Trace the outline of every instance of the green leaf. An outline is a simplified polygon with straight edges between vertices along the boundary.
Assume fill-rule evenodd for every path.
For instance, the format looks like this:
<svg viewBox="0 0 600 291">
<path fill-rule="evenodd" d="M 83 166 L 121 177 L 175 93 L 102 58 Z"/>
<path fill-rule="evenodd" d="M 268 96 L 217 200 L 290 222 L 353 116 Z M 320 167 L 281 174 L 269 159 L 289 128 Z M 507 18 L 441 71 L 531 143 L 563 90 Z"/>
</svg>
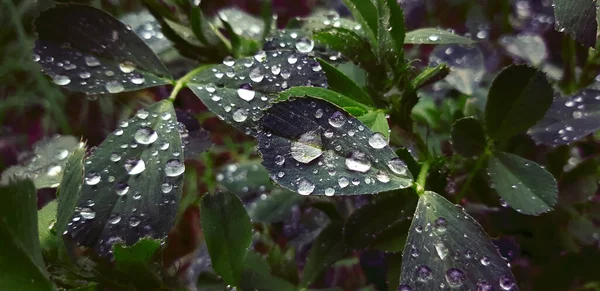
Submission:
<svg viewBox="0 0 600 291">
<path fill-rule="evenodd" d="M 565 32 L 575 40 L 586 47 L 595 48 L 596 43 L 597 31 L 596 12 L 597 14 L 596 1 L 594 0 L 553 0 L 553 4 L 555 19 L 555 28 L 560 32 Z"/>
<path fill-rule="evenodd" d="M 254 40 L 237 34 L 234 29 L 230 22 L 222 20 L 223 25 L 229 37 L 231 44 L 234 57 L 238 58 L 249 55 L 258 50 L 259 44 Z"/>
<path fill-rule="evenodd" d="M 56 231 L 58 235 L 62 235 L 67 230 L 67 226 L 71 221 L 72 216 L 74 212 L 81 193 L 81 189 L 83 182 L 84 167 L 83 162 L 86 152 L 86 146 L 84 143 L 80 143 L 78 148 L 70 155 L 65 166 L 65 171 L 58 192 L 56 222 Z"/>
<path fill-rule="evenodd" d="M 240 285 L 243 290 L 280 291 L 292 291 L 297 290 L 295 285 L 283 279 L 273 275 L 270 272 L 268 263 L 258 254 L 254 252 L 249 252 L 246 258 L 245 267 Z"/>
<path fill-rule="evenodd" d="M 403 254 L 401 282 L 399 290 L 438 290 L 440 284 L 462 290 L 509 290 L 518 291 L 519 289 L 509 267 L 481 226 L 460 207 L 458 207 L 434 192 L 427 191 L 420 197 Z"/>
<path fill-rule="evenodd" d="M 341 239 L 343 235 L 343 224 L 340 222 L 332 222 L 325 228 L 320 233 L 314 243 L 313 243 L 304 267 L 302 279 L 300 285 L 302 287 L 306 287 L 318 279 L 321 274 L 330 266 L 341 259 L 342 259 L 346 252 L 346 248 L 343 239 Z"/>
<path fill-rule="evenodd" d="M 339 52 L 343 55 L 362 68 L 369 72 L 378 70 L 378 61 L 372 50 L 371 45 L 356 32 L 355 31 L 342 28 L 331 27 L 315 32 L 313 36 L 314 41 L 327 46 L 332 49 Z"/>
<path fill-rule="evenodd" d="M 36 191 L 33 183 L 27 179 L 0 188 L 0 197 L 3 201 L 0 205 L 0 248 L 2 252 L 0 259 L 0 268 L 3 272 L 0 276 L 0 289 L 5 290 L 57 290 L 48 278 L 48 274 L 42 256 L 38 235 Z"/>
<path fill-rule="evenodd" d="M 161 242 L 158 240 L 147 238 L 143 238 L 133 245 L 128 247 L 121 244 L 114 245 L 114 262 L 116 270 L 117 270 L 128 276 L 128 279 L 134 283 L 139 288 L 147 290 L 155 288 L 161 285 L 159 274 L 159 266 L 153 264 L 153 258 L 155 254 L 160 248 Z"/>
<path fill-rule="evenodd" d="M 375 6 L 371 1 L 357 0 L 342 0 L 344 4 L 350 11 L 356 20 L 360 23 L 362 27 L 366 32 L 370 39 L 371 44 L 374 45 L 377 43 L 378 29 L 378 14 L 377 10 Z"/>
<path fill-rule="evenodd" d="M 349 30 L 353 30 L 360 34 L 364 34 L 365 32 L 362 25 L 357 22 L 353 20 L 344 18 L 340 18 L 339 13 L 333 10 L 318 10 L 312 14 L 307 17 L 297 19 L 302 22 L 302 30 L 309 32 L 312 32 L 324 29 L 330 27 L 341 27 Z M 369 33 L 371 32 L 367 30 Z"/>
<path fill-rule="evenodd" d="M 434 67 L 427 67 L 418 75 L 411 81 L 413 88 L 418 89 L 427 86 L 445 78 L 450 72 L 450 69 L 446 63 L 442 63 Z"/>
<path fill-rule="evenodd" d="M 415 210 L 417 194 L 409 190 L 405 190 L 388 193 L 382 193 L 375 197 L 370 203 L 363 206 L 351 214 L 344 227 L 344 240 L 347 245 L 355 249 L 363 249 L 380 245 L 389 240 L 394 240 L 395 236 L 405 238 L 405 235 L 409 228 L 411 222 L 410 218 Z"/>
<path fill-rule="evenodd" d="M 373 108 L 358 102 L 353 99 L 331 90 L 315 87 L 309 87 L 297 86 L 299 87 L 294 87 L 280 93 L 279 101 L 284 101 L 294 97 L 310 97 L 320 99 L 334 104 L 346 110 L 354 116 L 362 116 L 368 113 Z"/>
<path fill-rule="evenodd" d="M 405 38 L 405 44 L 463 44 L 467 45 L 476 43 L 470 39 L 453 33 L 446 30 L 435 28 L 423 28 L 407 32 Z"/>
<path fill-rule="evenodd" d="M 209 109 L 231 125 L 245 132 L 252 134 L 265 108 L 269 107 L 269 101 L 275 100 L 276 93 L 295 86 L 318 86 L 327 87 L 327 82 L 323 72 L 313 70 L 320 67 L 319 63 L 303 54 L 287 51 L 277 52 L 259 52 L 256 56 L 237 60 L 226 60 L 224 64 L 202 70 L 186 84 L 202 101 Z"/>
<path fill-rule="evenodd" d="M 554 101 L 544 117 L 534 126 L 528 130 L 528 134 L 537 142 L 542 144 L 556 146 L 554 145 L 568 144 L 581 139 L 586 136 L 599 130 L 600 128 L 600 90 L 585 89 L 577 93 L 567 99 L 563 98 L 558 98 Z"/>
<path fill-rule="evenodd" d="M 270 191 L 273 187 L 273 186 L 269 178 L 268 172 L 261 164 L 261 159 L 255 159 L 227 165 L 222 168 L 217 175 L 217 181 L 228 191 L 237 195 L 241 198 L 261 192 Z"/>
<path fill-rule="evenodd" d="M 384 135 L 389 142 L 390 134 L 390 130 L 388 122 L 386 117 L 386 113 L 379 111 L 371 111 L 363 115 L 357 117 L 357 119 L 363 123 L 367 126 L 374 132 L 378 132 Z"/>
<path fill-rule="evenodd" d="M 203 197 L 201 205 L 201 222 L 203 231 L 213 267 L 218 274 L 222 277 L 226 284 L 237 286 L 241 278 L 248 249 L 252 241 L 252 225 L 242 203 L 236 195 L 226 192 L 222 192 L 214 194 L 208 194 Z"/>
<path fill-rule="evenodd" d="M 141 238 L 146 236 L 159 239 L 164 238 L 171 229 L 176 217 L 182 190 L 184 166 L 180 129 L 171 100 L 163 100 L 146 109 L 139 110 L 134 117 L 122 123 L 91 155 L 85 162 L 84 184 L 66 235 L 83 246 L 92 247 L 101 255 L 106 255 L 114 243 L 134 244 Z"/>
<path fill-rule="evenodd" d="M 386 276 L 388 285 L 388 291 L 399 291 L 397 290 L 405 291 L 398 288 L 400 281 L 401 274 L 402 254 L 400 253 L 395 253 L 387 256 L 387 263 L 388 271 Z"/>
<path fill-rule="evenodd" d="M 380 192 L 409 187 L 412 183 L 412 176 L 403 161 L 398 158 L 390 147 L 382 134 L 373 132 L 362 123 L 334 105 L 318 99 L 308 98 L 299 98 L 291 101 L 277 103 L 267 110 L 260 122 L 261 129 L 257 138 L 259 143 L 258 149 L 264 159 L 263 164 L 269 171 L 272 179 L 281 186 L 304 195 L 312 194 L 333 196 L 334 195 L 355 195 Z"/>
<path fill-rule="evenodd" d="M 75 4 L 57 4 L 56 6 L 41 13 L 35 22 L 38 38 L 35 43 L 34 54 L 45 73 L 52 77 L 55 83 L 71 90 L 93 94 L 116 93 L 169 84 L 172 78 L 169 72 L 150 48 L 141 40 L 139 36 L 125 25 L 106 13 L 90 6 Z"/>
<path fill-rule="evenodd" d="M 374 107 L 375 105 L 373 101 L 367 93 L 353 81 L 351 79 L 336 68 L 321 59 L 317 59 L 326 75 L 329 86 L 330 89 L 341 94 L 349 97 L 355 100 L 360 103 L 370 106 Z"/>
<path fill-rule="evenodd" d="M 561 175 L 559 183 L 559 205 L 563 206 L 568 206 L 587 203 L 592 200 L 598 189 L 600 180 L 598 173 L 598 171 L 600 164 L 597 158 L 590 158 L 581 162 L 573 169 L 565 172 Z"/>
<path fill-rule="evenodd" d="M 284 189 L 276 188 L 263 199 L 262 197 L 249 204 L 247 208 L 248 214 L 253 221 L 258 222 L 271 223 L 280 222 L 290 215 L 291 210 L 294 206 L 299 204 L 304 201 L 304 197 Z"/>
<path fill-rule="evenodd" d="M 219 24 L 226 26 L 226 22 L 230 25 L 233 32 L 237 35 L 257 40 L 261 40 L 265 29 L 265 24 L 262 19 L 261 19 L 249 14 L 242 10 L 237 8 L 228 8 L 219 10 L 215 19 L 216 27 L 220 27 Z"/>
<path fill-rule="evenodd" d="M 394 51 L 401 56 L 403 56 L 403 48 L 405 41 L 405 33 L 404 16 L 403 11 L 399 3 L 395 0 L 385 0 L 387 7 L 389 10 L 389 26 L 386 30 L 389 34 L 395 45 Z"/>
<path fill-rule="evenodd" d="M 55 199 L 38 211 L 38 232 L 39 240 L 42 252 L 44 254 L 44 258 L 52 250 L 56 248 L 57 244 L 57 237 L 55 231 L 55 226 L 57 214 L 58 203 Z"/>
<path fill-rule="evenodd" d="M 206 19 L 201 10 L 199 6 L 195 6 L 191 8 L 190 15 L 190 25 L 193 32 L 197 39 L 203 44 L 209 46 L 219 45 L 221 41 L 218 37 L 213 30 L 212 24 Z"/>
<path fill-rule="evenodd" d="M 500 152 L 495 154 L 488 162 L 488 170 L 491 182 L 498 194 L 514 209 L 523 214 L 534 215 L 550 211 L 557 202 L 557 196 L 558 192 L 557 183 L 553 176 L 536 163 L 512 154 Z"/>
<path fill-rule="evenodd" d="M 479 156 L 485 150 L 486 142 L 485 134 L 479 120 L 469 117 L 456 121 L 452 127 L 451 136 L 452 146 L 455 152 L 465 157 Z"/>
<path fill-rule="evenodd" d="M 485 121 L 487 132 L 492 138 L 499 139 L 507 139 L 517 134 L 524 132 L 542 118 L 552 103 L 553 97 L 553 89 L 543 73 L 525 65 L 511 65 L 500 72 L 491 85 L 488 95 L 487 103 L 485 109 Z"/>
<path fill-rule="evenodd" d="M 58 187 L 63 175 L 67 158 L 77 147 L 79 142 L 78 139 L 72 136 L 58 136 L 42 140 L 33 145 L 33 153 L 22 153 L 26 158 L 22 160 L 21 164 L 10 167 L 2 172 L 2 176 L 0 185 L 7 185 L 13 180 L 23 180 L 28 179 L 32 180 L 37 189 L 46 188 L 54 188 Z"/>
<path fill-rule="evenodd" d="M 173 47 L 173 43 L 166 38 L 164 36 L 161 31 L 161 26 L 154 16 L 146 10 L 141 10 L 139 11 L 127 14 L 120 18 L 120 21 L 129 26 L 137 35 L 141 37 L 146 44 L 154 53 L 159 54 L 164 52 Z"/>
</svg>

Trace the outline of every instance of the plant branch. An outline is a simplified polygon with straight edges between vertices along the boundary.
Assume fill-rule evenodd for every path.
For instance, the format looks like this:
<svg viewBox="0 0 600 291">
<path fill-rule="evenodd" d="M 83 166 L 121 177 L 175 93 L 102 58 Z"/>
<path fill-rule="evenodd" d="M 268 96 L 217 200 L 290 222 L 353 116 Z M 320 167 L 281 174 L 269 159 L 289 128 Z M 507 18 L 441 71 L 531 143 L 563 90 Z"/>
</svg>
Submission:
<svg viewBox="0 0 600 291">
<path fill-rule="evenodd" d="M 421 166 L 417 180 L 413 186 L 416 192 L 419 196 L 423 195 L 425 191 L 426 182 L 429 170 L 431 165 L 430 165 L 429 161 L 425 161 Z"/>
<path fill-rule="evenodd" d="M 169 97 L 168 98 L 169 100 L 174 101 L 179 93 L 195 75 L 208 68 L 209 66 L 210 65 L 205 65 L 196 68 L 174 82 L 173 85 L 174 87 Z"/>
<path fill-rule="evenodd" d="M 470 185 L 477 174 L 485 164 L 486 161 L 489 156 L 490 152 L 486 149 L 486 150 L 483 154 L 479 156 L 474 167 L 470 173 L 467 179 L 463 185 L 460 192 L 459 193 L 456 197 L 456 200 L 459 201 L 465 196 L 467 192 L 470 187 Z"/>
</svg>

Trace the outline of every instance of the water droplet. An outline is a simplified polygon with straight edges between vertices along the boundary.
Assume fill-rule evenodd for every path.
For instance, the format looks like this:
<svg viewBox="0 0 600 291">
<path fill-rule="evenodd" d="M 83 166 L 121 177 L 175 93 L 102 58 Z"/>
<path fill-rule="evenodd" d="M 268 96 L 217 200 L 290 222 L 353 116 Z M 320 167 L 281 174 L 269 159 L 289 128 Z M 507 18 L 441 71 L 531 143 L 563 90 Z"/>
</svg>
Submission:
<svg viewBox="0 0 600 291">
<path fill-rule="evenodd" d="M 416 274 L 417 280 L 422 282 L 426 282 L 432 279 L 434 277 L 430 268 L 424 265 L 422 265 L 416 268 Z"/>
<path fill-rule="evenodd" d="M 345 163 L 346 167 L 350 170 L 364 173 L 370 170 L 371 166 L 371 163 L 365 153 L 359 151 L 355 151 L 351 153 L 350 157 L 346 157 Z"/>
<path fill-rule="evenodd" d="M 294 159 L 299 162 L 304 163 L 308 163 L 314 160 L 322 155 L 322 143 L 320 133 L 317 131 L 310 131 L 303 134 L 297 141 L 293 141 L 290 148 L 291 154 Z"/>
<path fill-rule="evenodd" d="M 262 81 L 264 77 L 264 73 L 262 71 L 260 67 L 257 67 L 250 71 L 249 76 L 251 80 L 257 83 L 261 82 Z"/>
<path fill-rule="evenodd" d="M 136 113 L 136 116 L 141 119 L 145 119 L 147 118 L 149 114 L 146 110 L 142 109 L 140 110 Z M 124 127 L 128 127 L 126 126 L 121 126 Z"/>
<path fill-rule="evenodd" d="M 297 192 L 302 195 L 307 195 L 311 194 L 314 190 L 315 189 L 315 185 L 311 182 L 306 179 L 303 178 L 298 181 L 297 190 Z"/>
<path fill-rule="evenodd" d="M 109 218 L 108 222 L 113 225 L 118 224 L 121 220 L 121 216 L 117 214 L 112 214 Z"/>
<path fill-rule="evenodd" d="M 461 270 L 457 268 L 451 268 L 446 271 L 445 276 L 446 280 L 451 288 L 461 287 L 466 280 L 466 276 L 465 273 Z"/>
<path fill-rule="evenodd" d="M 72 81 L 71 80 L 68 76 L 60 75 L 55 75 L 53 78 L 53 82 L 58 85 L 63 86 L 68 84 Z"/>
<path fill-rule="evenodd" d="M 442 261 L 448 255 L 449 251 L 448 249 L 443 242 L 439 241 L 435 243 L 434 244 L 435 248 L 438 255 Z"/>
<path fill-rule="evenodd" d="M 94 211 L 90 208 L 86 208 L 88 207 L 81 209 L 79 214 L 80 214 L 82 218 L 87 219 L 94 219 L 96 215 L 95 211 Z"/>
<path fill-rule="evenodd" d="M 397 290 L 398 291 L 413 291 L 413 289 L 409 286 L 405 284 L 400 284 Z"/>
<path fill-rule="evenodd" d="M 133 215 L 131 216 L 130 216 L 129 220 L 129 224 L 131 227 L 135 227 L 139 225 L 141 221 L 139 217 Z"/>
<path fill-rule="evenodd" d="M 369 145 L 375 149 L 379 149 L 383 148 L 387 146 L 387 141 L 384 135 L 378 132 L 376 132 L 371 135 L 368 141 Z"/>
<path fill-rule="evenodd" d="M 297 56 L 293 54 L 291 55 L 287 58 L 287 60 L 289 64 L 295 64 L 298 60 Z"/>
<path fill-rule="evenodd" d="M 503 291 L 504 290 L 511 290 L 514 286 L 515 285 L 514 281 L 507 276 L 502 276 L 499 280 L 499 284 Z"/>
<path fill-rule="evenodd" d="M 120 81 L 115 80 L 113 81 L 109 81 L 105 83 L 105 87 L 108 92 L 112 94 L 120 93 L 120 92 L 124 91 L 124 87 Z"/>
<path fill-rule="evenodd" d="M 489 283 L 486 281 L 481 281 L 477 282 L 477 287 L 476 291 L 493 291 L 493 286 Z"/>
<path fill-rule="evenodd" d="M 255 92 L 250 84 L 242 84 L 237 91 L 238 96 L 242 99 L 246 101 L 252 101 L 255 96 Z"/>
<path fill-rule="evenodd" d="M 480 263 L 484 266 L 488 266 L 490 264 L 491 260 L 488 258 L 490 257 L 484 256 L 480 259 Z"/>
<path fill-rule="evenodd" d="M 388 174 L 382 171 L 378 171 L 376 175 L 377 180 L 383 183 L 388 183 L 390 180 L 390 178 Z"/>
<path fill-rule="evenodd" d="M 248 115 L 247 114 L 247 110 L 242 108 L 238 108 L 233 114 L 232 117 L 234 121 L 239 122 L 243 122 L 247 119 Z"/>
<path fill-rule="evenodd" d="M 91 77 L 91 73 L 89 72 L 81 72 L 79 75 L 80 78 L 83 79 L 87 79 Z"/>
<path fill-rule="evenodd" d="M 446 231 L 447 229 L 447 221 L 443 217 L 439 217 L 435 220 L 434 224 L 434 228 L 437 232 L 442 233 Z"/>
<path fill-rule="evenodd" d="M 223 64 L 229 67 L 233 66 L 235 63 L 235 59 L 231 56 L 227 56 L 222 60 Z"/>
<path fill-rule="evenodd" d="M 168 161 L 167 161 L 165 165 L 165 169 L 164 169 L 166 176 L 171 177 L 175 177 L 179 176 L 184 173 L 185 169 L 185 167 L 184 163 L 177 159 L 172 159 Z"/>
<path fill-rule="evenodd" d="M 84 59 L 85 62 L 87 66 L 91 67 L 95 67 L 100 65 L 100 63 L 98 59 L 92 56 L 86 56 Z"/>
<path fill-rule="evenodd" d="M 330 187 L 326 188 L 324 192 L 326 196 L 334 196 L 335 192 L 335 189 Z"/>
<path fill-rule="evenodd" d="M 398 158 L 394 158 L 389 161 L 388 162 L 388 167 L 395 173 L 399 175 L 406 175 L 407 173 L 407 166 L 405 162 Z"/>
<path fill-rule="evenodd" d="M 138 85 L 143 84 L 145 82 L 145 78 L 140 74 L 134 74 L 131 79 L 130 78 L 131 83 Z"/>
<path fill-rule="evenodd" d="M 429 40 L 433 42 L 437 42 L 440 38 L 440 36 L 438 35 L 431 35 L 428 37 L 428 41 Z"/>
<path fill-rule="evenodd" d="M 334 127 L 337 128 L 343 126 L 346 121 L 346 118 L 343 113 L 337 111 L 333 113 L 328 120 L 329 124 Z"/>
<path fill-rule="evenodd" d="M 308 53 L 312 51 L 314 47 L 314 41 L 308 38 L 302 38 L 296 42 L 295 46 L 297 50 L 301 53 Z"/>
<path fill-rule="evenodd" d="M 285 157 L 281 155 L 276 155 L 275 158 L 275 163 L 280 166 L 284 164 L 285 162 Z"/>
<path fill-rule="evenodd" d="M 101 181 L 101 176 L 97 173 L 92 171 L 87 174 L 85 178 L 85 182 L 86 184 L 91 186 L 96 185 Z"/>
<path fill-rule="evenodd" d="M 171 113 L 167 112 L 163 112 L 161 115 L 161 119 L 164 121 L 166 121 L 170 120 L 172 116 Z"/>
<path fill-rule="evenodd" d="M 154 143 L 158 138 L 158 134 L 152 128 L 148 127 L 142 127 L 138 129 L 134 135 L 134 139 L 138 144 L 147 145 Z"/>
<path fill-rule="evenodd" d="M 348 178 L 344 177 L 340 177 L 338 180 L 338 186 L 339 184 L 340 188 L 344 188 L 348 186 L 350 182 L 349 182 Z"/>
<path fill-rule="evenodd" d="M 142 173 L 145 169 L 145 162 L 141 159 L 137 158 L 127 159 L 124 165 L 125 168 L 129 175 L 136 175 Z"/>
<path fill-rule="evenodd" d="M 321 118 L 323 115 L 323 110 L 321 109 L 317 109 L 315 112 L 314 116 L 316 116 L 314 117 L 318 119 Z"/>
<path fill-rule="evenodd" d="M 129 190 L 129 187 L 127 183 L 123 182 L 118 182 L 115 186 L 115 191 L 119 196 L 123 196 L 127 194 Z"/>
<path fill-rule="evenodd" d="M 129 61 L 126 61 L 119 64 L 119 69 L 124 73 L 129 73 L 133 72 L 136 68 L 135 64 L 133 62 Z"/>
<path fill-rule="evenodd" d="M 166 182 L 162 184 L 161 187 L 162 192 L 166 194 L 171 192 L 172 188 L 173 190 L 173 185 L 172 185 L 169 183 Z"/>
<path fill-rule="evenodd" d="M 258 53 L 254 55 L 254 59 L 259 62 L 264 62 L 266 59 L 266 52 L 261 50 L 262 51 L 256 52 Z"/>
</svg>

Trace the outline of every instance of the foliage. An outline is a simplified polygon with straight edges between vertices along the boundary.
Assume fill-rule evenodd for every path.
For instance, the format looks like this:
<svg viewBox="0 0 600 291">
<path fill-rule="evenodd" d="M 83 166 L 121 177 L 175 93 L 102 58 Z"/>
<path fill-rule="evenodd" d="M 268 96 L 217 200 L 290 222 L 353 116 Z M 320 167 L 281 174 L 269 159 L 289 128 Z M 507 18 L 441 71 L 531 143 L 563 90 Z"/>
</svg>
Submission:
<svg viewBox="0 0 600 291">
<path fill-rule="evenodd" d="M 593 1 L 555 1 L 542 12 L 518 2 L 512 16 L 509 1 L 440 1 L 439 7 L 426 1 L 342 0 L 346 18 L 334 10 L 317 10 L 311 15 L 290 19 L 273 16 L 277 3 L 266 0 L 251 13 L 237 8 L 212 6 L 219 1 L 147 1 L 124 9 L 136 11 L 117 19 L 125 7 L 59 3 L 35 7 L 3 1 L 10 17 L 0 19 L 15 27 L 16 33 L 0 32 L 0 40 L 15 39 L 2 54 L 20 54 L 19 47 L 34 55 L 26 64 L 32 75 L 2 77 L 0 118 L 19 124 L 9 111 L 19 96 L 44 92 L 44 114 L 66 135 L 37 142 L 25 157 L 9 160 L 2 176 L 0 289 L 63 290 L 509 290 L 548 290 L 554 286 L 571 290 L 598 290 L 600 282 L 589 269 L 595 269 L 600 248 L 600 207 L 598 203 L 600 103 L 597 4 Z M 453 24 L 447 11 L 462 11 L 465 23 Z M 0 66 L 2 74 L 22 70 L 10 60 Z M 567 262 L 574 270 L 566 276 L 551 275 Z M 415 7 L 431 14 L 414 26 Z M 449 26 L 476 30 L 464 35 L 438 26 Z M 36 188 L 38 192 L 38 213 L 34 209 Z M 82 118 L 95 123 L 78 124 Z"/>
</svg>

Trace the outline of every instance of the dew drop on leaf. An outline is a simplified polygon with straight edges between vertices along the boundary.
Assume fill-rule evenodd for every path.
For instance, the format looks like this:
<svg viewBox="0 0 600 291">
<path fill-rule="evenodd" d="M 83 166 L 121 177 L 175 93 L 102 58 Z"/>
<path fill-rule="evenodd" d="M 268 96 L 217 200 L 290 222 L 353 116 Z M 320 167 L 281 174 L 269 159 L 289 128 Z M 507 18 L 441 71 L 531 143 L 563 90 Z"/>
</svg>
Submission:
<svg viewBox="0 0 600 291">
<path fill-rule="evenodd" d="M 158 133 L 157 135 L 156 131 L 149 127 L 142 127 L 138 129 L 134 135 L 134 139 L 138 144 L 147 145 L 154 143 L 158 138 Z"/>
<path fill-rule="evenodd" d="M 350 170 L 364 173 L 370 170 L 371 166 L 371 163 L 365 153 L 358 151 L 353 151 L 350 156 L 346 158 L 345 163 L 346 167 Z"/>
<path fill-rule="evenodd" d="M 379 149 L 383 148 L 387 146 L 387 142 L 385 137 L 381 133 L 377 132 L 374 132 L 369 138 L 368 142 L 371 147 L 375 149 Z"/>
<path fill-rule="evenodd" d="M 308 53 L 312 51 L 314 47 L 314 41 L 308 38 L 302 38 L 296 42 L 295 47 L 300 53 Z"/>
<path fill-rule="evenodd" d="M 309 163 L 317 158 L 323 154 L 321 137 L 318 131 L 310 131 L 305 133 L 300 137 L 298 141 L 293 141 L 290 148 L 292 157 L 297 161 L 303 163 Z"/>
<path fill-rule="evenodd" d="M 233 113 L 232 117 L 234 121 L 239 122 L 243 122 L 247 119 L 248 115 L 247 110 L 242 108 L 239 108 Z"/>
<path fill-rule="evenodd" d="M 307 179 L 301 178 L 298 182 L 297 188 L 297 192 L 302 195 L 307 195 L 311 194 L 314 190 L 315 189 L 315 185 Z"/>
<path fill-rule="evenodd" d="M 451 288 L 456 288 L 462 286 L 465 281 L 466 281 L 466 277 L 465 273 L 461 270 L 457 268 L 451 268 L 447 270 L 445 274 L 445 278 Z"/>
<path fill-rule="evenodd" d="M 165 169 L 164 169 L 166 176 L 171 177 L 175 177 L 179 176 L 184 173 L 185 169 L 185 167 L 184 163 L 177 159 L 172 159 L 168 161 L 167 161 L 165 165 Z"/>
<path fill-rule="evenodd" d="M 246 101 L 250 101 L 254 99 L 255 95 L 255 92 L 250 84 L 242 84 L 238 90 L 237 91 L 238 96 L 242 99 Z"/>
<path fill-rule="evenodd" d="M 130 73 L 134 71 L 136 67 L 135 68 L 135 64 L 130 61 L 126 61 L 119 64 L 119 69 L 124 73 Z"/>
<path fill-rule="evenodd" d="M 406 175 L 407 173 L 407 166 L 405 162 L 398 158 L 394 158 L 389 161 L 388 162 L 388 167 L 395 173 L 399 175 Z"/>
<path fill-rule="evenodd" d="M 341 112 L 337 111 L 333 113 L 328 120 L 329 124 L 334 127 L 337 128 L 343 126 L 346 121 L 346 119 L 344 115 Z"/>
<path fill-rule="evenodd" d="M 143 172 L 146 168 L 145 163 L 142 159 L 136 158 L 134 158 L 126 160 L 124 166 L 126 170 L 129 175 L 137 175 Z"/>
<path fill-rule="evenodd" d="M 101 177 L 98 173 L 94 172 L 90 172 L 86 175 L 85 180 L 85 182 L 86 184 L 91 186 L 96 185 L 101 181 Z"/>
<path fill-rule="evenodd" d="M 416 267 L 416 279 L 422 282 L 426 282 L 432 279 L 433 277 L 432 270 L 427 266 L 423 265 Z"/>
<path fill-rule="evenodd" d="M 53 82 L 58 85 L 62 86 L 67 85 L 71 82 L 71 80 L 68 76 L 60 75 L 55 75 L 53 78 Z"/>
<path fill-rule="evenodd" d="M 82 218 L 87 219 L 94 219 L 96 215 L 95 211 L 94 211 L 90 208 L 83 208 L 80 210 L 80 214 Z"/>
<path fill-rule="evenodd" d="M 129 189 L 129 185 L 123 182 L 118 182 L 115 186 L 115 191 L 117 195 L 122 196 L 126 195 L 128 193 Z"/>
<path fill-rule="evenodd" d="M 348 186 L 349 185 L 349 181 L 348 178 L 344 177 L 340 177 L 338 180 L 338 186 L 339 184 L 340 188 L 344 188 Z"/>
</svg>

